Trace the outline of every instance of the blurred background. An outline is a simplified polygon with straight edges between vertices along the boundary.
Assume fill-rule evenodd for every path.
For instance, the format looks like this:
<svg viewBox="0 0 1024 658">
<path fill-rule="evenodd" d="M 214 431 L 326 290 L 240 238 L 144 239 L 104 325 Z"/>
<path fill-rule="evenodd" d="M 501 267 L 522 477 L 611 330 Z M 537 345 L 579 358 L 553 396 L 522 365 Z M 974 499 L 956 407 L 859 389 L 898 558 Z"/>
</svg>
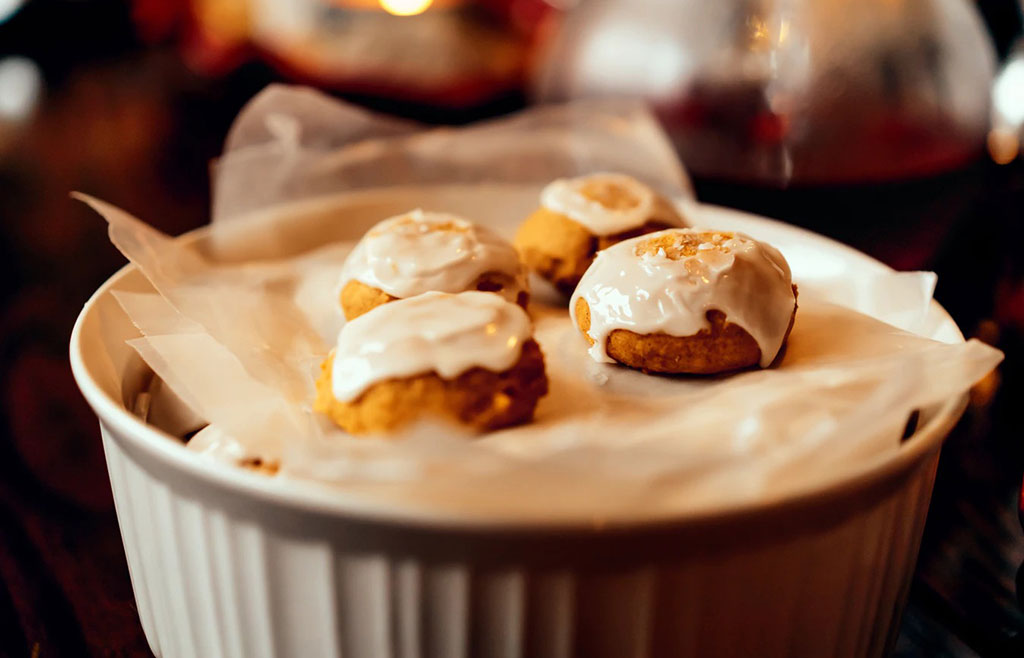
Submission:
<svg viewBox="0 0 1024 658">
<path fill-rule="evenodd" d="M 208 172 L 234 116 L 251 96 L 275 80 L 309 84 L 373 109 L 433 124 L 459 124 L 514 111 L 533 103 L 589 96 L 638 96 L 650 101 L 694 178 L 700 200 L 767 214 L 840 239 L 900 269 L 930 269 L 939 273 L 938 297 L 966 333 L 996 345 L 1008 354 L 1003 367 L 973 390 L 970 409 L 945 448 L 916 576 L 895 653 L 899 656 L 1023 656 L 1022 566 L 1024 547 L 1018 513 L 1024 463 L 1024 427 L 1018 403 L 1024 393 L 1024 155 L 1024 48 L 1021 4 L 1012 0 L 91 0 L 0 0 L 0 656 L 112 656 L 149 655 L 134 606 L 94 417 L 75 388 L 66 357 L 70 326 L 90 293 L 125 261 L 108 243 L 104 222 L 68 197 L 70 190 L 82 190 L 123 207 L 173 235 L 205 224 L 210 200 Z"/>
</svg>

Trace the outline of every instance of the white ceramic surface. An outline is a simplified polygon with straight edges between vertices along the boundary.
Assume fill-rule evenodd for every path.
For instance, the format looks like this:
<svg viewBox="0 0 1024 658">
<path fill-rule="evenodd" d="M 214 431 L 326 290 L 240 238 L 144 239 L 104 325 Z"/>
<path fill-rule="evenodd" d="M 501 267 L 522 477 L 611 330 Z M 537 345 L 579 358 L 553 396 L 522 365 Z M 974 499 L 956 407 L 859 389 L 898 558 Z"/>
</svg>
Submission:
<svg viewBox="0 0 1024 658">
<path fill-rule="evenodd" d="M 281 481 L 218 463 L 186 450 L 181 442 L 127 412 L 152 376 L 124 340 L 138 335 L 110 294 L 111 290 L 148 290 L 148 283 L 129 265 L 104 284 L 82 311 L 71 338 L 71 362 L 79 385 L 99 417 L 119 522 L 142 624 L 154 652 L 160 656 L 341 656 L 350 657 L 567 656 L 878 656 L 893 643 L 920 542 L 941 443 L 964 408 L 965 397 L 924 412 L 919 430 L 893 457 L 867 465 L 826 487 L 743 507 L 706 509 L 688 516 L 599 524 L 590 519 L 546 524 L 543 519 L 480 519 L 441 510 L 428 515 L 319 485 Z M 799 229 L 730 211 L 700 208 L 701 224 L 749 232 L 782 248 L 799 278 L 800 267 L 832 267 L 838 276 L 886 269 L 864 255 Z M 344 202 L 354 211 L 338 234 L 352 237 L 405 201 L 403 195 L 431 195 L 428 205 L 459 213 L 472 190 L 406 190 L 385 199 L 368 192 L 295 208 L 294 230 L 301 230 L 303 213 L 313 215 Z M 955 341 L 960 333 L 937 303 L 932 308 L 936 336 Z M 510 213 L 530 210 L 521 190 L 502 206 Z"/>
</svg>

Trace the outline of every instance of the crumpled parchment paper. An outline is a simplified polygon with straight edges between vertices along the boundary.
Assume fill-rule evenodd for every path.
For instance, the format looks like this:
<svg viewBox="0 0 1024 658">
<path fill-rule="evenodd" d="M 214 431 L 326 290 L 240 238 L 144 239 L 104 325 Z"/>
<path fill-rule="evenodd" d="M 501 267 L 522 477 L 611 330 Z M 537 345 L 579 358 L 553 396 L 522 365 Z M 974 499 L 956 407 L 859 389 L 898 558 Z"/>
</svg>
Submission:
<svg viewBox="0 0 1024 658">
<path fill-rule="evenodd" d="M 545 182 L 555 177 L 604 170 L 632 173 L 679 199 L 692 225 L 710 217 L 694 201 L 686 174 L 651 114 L 634 104 L 586 103 L 540 109 L 464 129 L 419 130 L 410 124 L 375 117 L 309 90 L 274 86 L 253 100 L 237 119 L 215 172 L 213 226 L 204 238 L 171 239 L 106 202 L 81 197 L 108 220 L 112 241 L 152 282 L 154 293 L 117 293 L 117 299 L 144 336 L 129 342 L 161 380 L 162 389 L 208 425 L 190 441 L 189 448 L 232 463 L 249 456 L 280 465 L 277 478 L 311 480 L 407 506 L 459 510 L 490 516 L 546 515 L 624 518 L 774 498 L 837 478 L 898 452 L 907 417 L 915 409 L 931 410 L 960 395 L 999 363 L 999 351 L 939 330 L 944 318 L 931 304 L 935 275 L 833 266 L 828 254 L 802 243 L 776 244 L 790 261 L 801 292 L 799 313 L 783 359 L 771 369 L 710 378 L 658 377 L 591 361 L 563 303 L 548 291 L 536 290 L 531 312 L 552 385 L 532 424 L 475 437 L 457 428 L 427 421 L 392 439 L 349 437 L 310 410 L 314 379 L 343 322 L 335 294 L 341 263 L 363 230 L 380 218 L 427 203 L 458 211 L 476 198 L 472 219 L 509 234 Z"/>
</svg>

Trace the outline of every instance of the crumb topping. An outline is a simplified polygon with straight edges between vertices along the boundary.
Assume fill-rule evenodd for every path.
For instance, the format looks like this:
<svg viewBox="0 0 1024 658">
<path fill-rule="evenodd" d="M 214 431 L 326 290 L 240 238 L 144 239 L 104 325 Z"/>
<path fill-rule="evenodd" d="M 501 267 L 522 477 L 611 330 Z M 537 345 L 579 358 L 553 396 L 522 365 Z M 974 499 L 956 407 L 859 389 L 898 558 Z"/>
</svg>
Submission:
<svg viewBox="0 0 1024 658">
<path fill-rule="evenodd" d="M 623 211 L 633 209 L 639 206 L 642 201 L 632 191 L 625 186 L 616 182 L 603 179 L 584 181 L 579 190 L 580 194 L 587 199 L 597 203 L 607 209 L 615 211 Z"/>
<path fill-rule="evenodd" d="M 666 231 L 655 234 L 649 238 L 640 242 L 636 247 L 636 255 L 640 257 L 657 257 L 678 260 L 695 256 L 702 252 L 717 251 L 726 254 L 730 253 L 732 247 L 727 243 L 735 238 L 734 233 L 723 231 L 690 232 L 686 231 Z"/>
<path fill-rule="evenodd" d="M 369 232 L 369 235 L 377 236 L 389 232 L 400 232 L 417 231 L 421 233 L 436 232 L 468 233 L 471 225 L 467 222 L 461 222 L 445 216 L 437 217 L 432 217 L 424 213 L 408 213 L 383 226 L 377 227 Z"/>
</svg>

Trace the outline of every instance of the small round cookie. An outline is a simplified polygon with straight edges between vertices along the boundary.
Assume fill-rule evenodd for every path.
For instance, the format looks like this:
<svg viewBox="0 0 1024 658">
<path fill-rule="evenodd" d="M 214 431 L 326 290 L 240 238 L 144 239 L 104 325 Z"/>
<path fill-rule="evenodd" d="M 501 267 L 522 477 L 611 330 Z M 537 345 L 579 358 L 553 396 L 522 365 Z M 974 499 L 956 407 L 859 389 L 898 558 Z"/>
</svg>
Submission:
<svg viewBox="0 0 1024 658">
<path fill-rule="evenodd" d="M 337 345 L 322 366 L 314 407 L 351 434 L 386 433 L 425 416 L 444 417 L 478 430 L 490 430 L 530 421 L 538 400 L 547 393 L 548 384 L 543 356 L 532 335 L 531 321 L 522 308 L 490 293 L 471 291 L 454 294 L 433 292 L 385 304 L 347 323 L 340 332 Z"/>
<path fill-rule="evenodd" d="M 578 286 L 569 306 L 572 319 L 590 345 L 589 354 L 598 362 L 616 362 L 649 372 L 687 374 L 711 374 L 755 366 L 768 367 L 780 352 L 795 321 L 797 292 L 787 262 L 775 248 L 739 233 L 694 229 L 672 229 L 625 241 L 599 253 Z"/>
<path fill-rule="evenodd" d="M 670 202 L 636 179 L 622 174 L 601 173 L 570 179 L 558 179 L 546 186 L 541 195 L 541 207 L 523 221 L 518 230 L 515 244 L 527 266 L 552 283 L 565 294 L 571 294 L 598 251 L 629 238 L 685 224 Z"/>
<path fill-rule="evenodd" d="M 380 305 L 431 291 L 455 293 L 470 290 L 493 292 L 525 307 L 529 297 L 527 277 L 516 250 L 507 242 L 488 229 L 451 214 L 417 210 L 384 220 L 370 229 L 349 255 L 343 268 L 339 284 L 339 298 L 346 319 L 351 320 Z"/>
</svg>

